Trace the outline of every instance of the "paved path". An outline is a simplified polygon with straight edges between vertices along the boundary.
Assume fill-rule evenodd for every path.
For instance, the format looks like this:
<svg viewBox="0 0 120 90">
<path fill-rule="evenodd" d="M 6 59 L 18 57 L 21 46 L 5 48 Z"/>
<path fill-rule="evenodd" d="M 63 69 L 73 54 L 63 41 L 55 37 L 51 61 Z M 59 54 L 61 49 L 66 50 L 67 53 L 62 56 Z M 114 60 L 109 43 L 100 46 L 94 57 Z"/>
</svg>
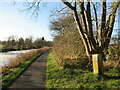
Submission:
<svg viewBox="0 0 120 90">
<path fill-rule="evenodd" d="M 49 51 L 46 52 L 39 57 L 39 58 L 35 60 L 31 66 L 18 78 L 9 88 L 14 88 L 12 89 L 17 88 L 45 88 L 46 81 L 45 83 L 46 77 L 46 66 L 47 58 Z"/>
</svg>

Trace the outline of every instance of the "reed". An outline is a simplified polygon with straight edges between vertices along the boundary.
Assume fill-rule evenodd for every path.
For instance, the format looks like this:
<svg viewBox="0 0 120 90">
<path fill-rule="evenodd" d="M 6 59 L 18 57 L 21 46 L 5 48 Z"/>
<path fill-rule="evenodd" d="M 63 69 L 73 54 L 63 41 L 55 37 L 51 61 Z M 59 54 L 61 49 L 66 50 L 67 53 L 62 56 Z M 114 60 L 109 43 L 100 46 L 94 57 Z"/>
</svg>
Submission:
<svg viewBox="0 0 120 90">
<path fill-rule="evenodd" d="M 18 66 L 23 62 L 27 60 L 31 57 L 42 51 L 49 49 L 49 47 L 44 47 L 42 48 L 30 51 L 26 53 L 22 54 L 18 56 L 16 56 L 18 57 L 13 60 L 10 60 L 12 61 L 8 64 L 4 66 L 1 66 L 0 70 L 1 68 L 3 69 L 1 70 L 0 71 L 1 71 L 0 74 L 2 71 L 2 73 L 10 69 Z"/>
</svg>

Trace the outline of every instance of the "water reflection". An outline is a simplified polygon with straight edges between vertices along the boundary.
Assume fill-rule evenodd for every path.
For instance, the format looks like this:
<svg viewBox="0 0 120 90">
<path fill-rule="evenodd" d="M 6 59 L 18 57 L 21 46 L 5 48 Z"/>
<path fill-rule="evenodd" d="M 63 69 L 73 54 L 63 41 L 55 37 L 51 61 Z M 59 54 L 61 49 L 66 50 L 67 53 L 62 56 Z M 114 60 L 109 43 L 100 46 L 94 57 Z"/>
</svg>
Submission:
<svg viewBox="0 0 120 90">
<path fill-rule="evenodd" d="M 10 63 L 11 61 L 15 60 L 16 57 L 22 54 L 24 54 L 32 50 L 21 50 L 19 51 L 10 51 L 5 53 L 4 51 L 4 53 L 0 53 L 0 66 L 5 66 L 5 65 Z M 31 49 L 34 50 L 36 49 Z"/>
</svg>

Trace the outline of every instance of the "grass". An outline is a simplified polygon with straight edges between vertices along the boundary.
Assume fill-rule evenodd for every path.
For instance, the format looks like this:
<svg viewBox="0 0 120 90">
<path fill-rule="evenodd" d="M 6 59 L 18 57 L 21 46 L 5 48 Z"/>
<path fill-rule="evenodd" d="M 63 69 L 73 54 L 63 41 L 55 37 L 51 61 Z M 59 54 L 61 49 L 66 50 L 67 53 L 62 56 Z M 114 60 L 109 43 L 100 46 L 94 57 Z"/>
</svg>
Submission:
<svg viewBox="0 0 120 90">
<path fill-rule="evenodd" d="M 56 67 L 56 65 L 53 54 L 51 52 L 48 56 L 47 69 L 46 86 L 46 88 L 82 88 L 80 89 L 87 88 L 120 88 L 120 86 L 117 84 L 120 83 L 120 78 L 118 74 L 119 73 L 120 73 L 117 69 L 109 69 L 107 72 L 106 70 L 103 76 L 95 75 L 94 76 L 93 72 L 88 69 L 86 69 L 84 70 L 79 68 L 75 69 L 64 69 L 60 67 Z"/>
<path fill-rule="evenodd" d="M 1 45 L 0 43 L 0 49 L 4 48 L 5 46 L 6 45 Z"/>
<path fill-rule="evenodd" d="M 47 50 L 42 50 L 42 51 L 29 58 L 29 59 L 21 63 L 20 64 L 19 66 L 12 68 L 9 69 L 9 68 L 5 71 L 3 72 L 1 76 L 2 76 L 2 87 L 3 89 L 8 87 L 11 83 L 13 81 L 19 76 L 20 76 L 25 69 L 39 56 L 44 52 Z"/>
</svg>

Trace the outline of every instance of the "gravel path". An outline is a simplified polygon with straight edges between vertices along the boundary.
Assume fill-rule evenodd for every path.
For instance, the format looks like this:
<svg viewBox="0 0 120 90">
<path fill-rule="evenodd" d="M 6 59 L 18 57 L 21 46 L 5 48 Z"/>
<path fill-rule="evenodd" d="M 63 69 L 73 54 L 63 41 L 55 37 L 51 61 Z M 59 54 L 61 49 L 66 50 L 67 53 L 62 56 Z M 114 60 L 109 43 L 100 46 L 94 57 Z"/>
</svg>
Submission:
<svg viewBox="0 0 120 90">
<path fill-rule="evenodd" d="M 22 89 L 29 88 L 45 88 L 46 81 L 45 83 L 46 77 L 46 67 L 47 57 L 49 53 L 49 51 L 46 52 L 39 57 L 39 58 L 35 60 L 29 68 L 16 80 L 9 88 L 14 88 L 12 89 L 17 88 L 24 88 Z"/>
</svg>

